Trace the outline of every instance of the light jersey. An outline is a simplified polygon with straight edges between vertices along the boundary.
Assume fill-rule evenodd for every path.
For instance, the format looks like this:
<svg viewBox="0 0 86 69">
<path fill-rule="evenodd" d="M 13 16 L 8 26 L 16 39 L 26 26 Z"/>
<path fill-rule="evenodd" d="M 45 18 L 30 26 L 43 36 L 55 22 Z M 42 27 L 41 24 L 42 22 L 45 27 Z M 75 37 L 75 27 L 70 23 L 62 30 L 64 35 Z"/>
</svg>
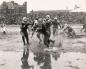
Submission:
<svg viewBox="0 0 86 69">
<path fill-rule="evenodd" d="M 2 27 L 2 31 L 6 31 L 6 28 L 4 24 L 0 27 Z"/>
<path fill-rule="evenodd" d="M 3 26 L 2 31 L 6 31 L 6 27 L 4 27 Z"/>
<path fill-rule="evenodd" d="M 34 20 L 34 24 L 37 25 L 38 24 L 38 20 Z"/>
<path fill-rule="evenodd" d="M 37 20 L 39 21 L 35 20 L 34 22 L 34 26 L 38 29 L 42 29 L 42 21 Z"/>
</svg>

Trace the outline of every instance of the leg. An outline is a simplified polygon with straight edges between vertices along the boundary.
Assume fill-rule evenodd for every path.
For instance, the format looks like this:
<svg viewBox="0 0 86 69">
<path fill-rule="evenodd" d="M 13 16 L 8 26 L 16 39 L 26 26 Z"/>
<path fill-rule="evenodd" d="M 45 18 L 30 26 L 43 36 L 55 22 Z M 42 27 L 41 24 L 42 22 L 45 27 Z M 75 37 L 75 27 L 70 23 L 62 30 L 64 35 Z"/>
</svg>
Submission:
<svg viewBox="0 0 86 69">
<path fill-rule="evenodd" d="M 36 28 L 33 28 L 32 30 L 32 34 L 31 38 L 32 38 L 36 31 Z"/>
<path fill-rule="evenodd" d="M 41 40 L 40 36 L 40 32 L 37 32 L 37 36 L 39 40 L 39 42 L 40 44 L 42 40 Z"/>
<path fill-rule="evenodd" d="M 29 44 L 29 40 L 28 33 L 25 33 L 25 37 L 27 42 L 27 44 Z"/>
<path fill-rule="evenodd" d="M 22 56 L 21 60 L 24 66 L 28 66 L 28 59 L 29 53 L 29 49 L 27 48 L 25 49 L 24 47 L 23 58 Z"/>
<path fill-rule="evenodd" d="M 52 31 L 48 30 L 47 36 L 48 40 L 49 45 L 51 41 L 53 43 L 56 41 L 51 39 L 50 40 L 51 34 L 54 36 L 56 36 L 55 35 L 56 29 L 55 27 L 54 30 L 54 35 L 53 34 L 53 33 L 50 32 Z"/>
<path fill-rule="evenodd" d="M 25 38 L 26 37 L 22 36 L 23 43 L 25 46 Z"/>
<path fill-rule="evenodd" d="M 29 51 L 29 49 L 27 48 L 25 49 L 24 47 L 23 58 L 28 59 Z"/>
<path fill-rule="evenodd" d="M 56 28 L 53 28 L 53 34 L 55 37 L 56 29 Z"/>
<path fill-rule="evenodd" d="M 49 47 L 50 41 L 49 40 L 50 36 L 50 32 L 49 29 L 46 33 L 45 31 L 44 38 L 44 44 L 48 47 Z"/>
<path fill-rule="evenodd" d="M 47 36 L 45 34 L 44 37 L 44 43 L 48 48 L 49 46 L 49 41 Z"/>
<path fill-rule="evenodd" d="M 3 31 L 3 34 L 6 34 L 6 31 Z"/>
<path fill-rule="evenodd" d="M 32 33 L 31 39 L 32 38 L 35 32 L 34 30 Z"/>
</svg>

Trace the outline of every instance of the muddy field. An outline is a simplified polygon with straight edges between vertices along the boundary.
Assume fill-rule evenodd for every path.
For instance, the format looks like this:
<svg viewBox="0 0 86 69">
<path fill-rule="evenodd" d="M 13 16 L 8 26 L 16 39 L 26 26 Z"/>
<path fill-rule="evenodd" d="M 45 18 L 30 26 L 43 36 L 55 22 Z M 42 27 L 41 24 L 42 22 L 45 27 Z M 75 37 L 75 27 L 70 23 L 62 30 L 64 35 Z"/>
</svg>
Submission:
<svg viewBox="0 0 86 69">
<path fill-rule="evenodd" d="M 86 69 L 86 37 L 84 32 L 80 32 L 80 30 L 82 27 L 82 25 L 71 25 L 74 29 L 77 35 L 77 37 L 75 38 L 69 38 L 64 36 L 63 33 L 59 33 L 55 38 L 55 43 L 53 46 L 51 43 L 51 48 L 52 46 L 56 48 L 57 49 L 53 51 L 53 50 L 45 52 L 43 49 L 46 48 L 43 43 L 39 44 L 39 40 L 37 38 L 35 34 L 32 39 L 30 37 L 30 44 L 31 42 L 30 48 L 28 61 L 29 65 L 28 67 L 23 67 L 21 61 L 21 59 L 23 51 L 23 45 L 20 33 L 19 32 L 19 26 L 7 26 L 7 34 L 5 35 L 4 36 L 0 27 L 0 69 Z"/>
</svg>

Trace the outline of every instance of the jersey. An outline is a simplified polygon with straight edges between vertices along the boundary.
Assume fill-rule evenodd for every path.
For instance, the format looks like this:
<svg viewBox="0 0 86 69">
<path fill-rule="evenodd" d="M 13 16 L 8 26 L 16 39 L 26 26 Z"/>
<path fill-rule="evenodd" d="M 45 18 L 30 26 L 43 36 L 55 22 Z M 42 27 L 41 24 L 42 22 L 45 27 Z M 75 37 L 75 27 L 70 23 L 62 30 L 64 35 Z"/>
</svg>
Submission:
<svg viewBox="0 0 86 69">
<path fill-rule="evenodd" d="M 40 21 L 38 21 L 37 27 L 39 30 L 42 29 L 42 25 L 43 23 L 41 19 Z"/>
<path fill-rule="evenodd" d="M 33 30 L 34 29 L 35 30 L 37 28 L 38 20 L 34 20 Z"/>
<path fill-rule="evenodd" d="M 22 22 L 21 27 L 20 25 L 21 32 L 26 33 L 29 25 L 31 24 Z"/>
<path fill-rule="evenodd" d="M 54 20 L 53 22 L 52 20 L 53 26 L 53 28 L 58 28 L 59 25 L 61 27 L 60 23 L 56 20 Z"/>
<path fill-rule="evenodd" d="M 72 32 L 74 30 L 69 26 L 67 26 L 66 30 L 67 28 L 68 32 Z"/>
<path fill-rule="evenodd" d="M 46 20 L 48 19 L 46 19 L 45 24 L 45 29 L 50 29 L 50 27 L 52 24 L 52 23 L 51 19 Z"/>
</svg>

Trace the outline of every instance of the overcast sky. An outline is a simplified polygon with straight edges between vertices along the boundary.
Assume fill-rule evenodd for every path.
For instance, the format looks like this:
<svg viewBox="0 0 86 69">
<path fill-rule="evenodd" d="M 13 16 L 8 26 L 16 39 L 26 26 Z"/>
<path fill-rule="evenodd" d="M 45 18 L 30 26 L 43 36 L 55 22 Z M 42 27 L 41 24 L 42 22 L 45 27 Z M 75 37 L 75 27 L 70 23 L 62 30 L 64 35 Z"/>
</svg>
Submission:
<svg viewBox="0 0 86 69">
<path fill-rule="evenodd" d="M 86 7 L 85 3 L 86 5 L 86 0 L 14 0 L 14 1 L 19 3 L 20 4 L 21 4 L 26 1 L 28 2 L 28 3 L 27 7 L 28 6 L 27 10 L 28 12 L 32 10 L 36 10 L 34 11 L 41 10 L 60 10 L 64 9 L 62 10 L 68 9 L 74 11 L 86 11 Z M 81 8 L 79 8 L 75 10 L 74 9 L 75 4 L 76 5 L 80 7 Z M 0 4 L 4 1 L 13 1 L 11 0 L 0 0 Z"/>
</svg>

